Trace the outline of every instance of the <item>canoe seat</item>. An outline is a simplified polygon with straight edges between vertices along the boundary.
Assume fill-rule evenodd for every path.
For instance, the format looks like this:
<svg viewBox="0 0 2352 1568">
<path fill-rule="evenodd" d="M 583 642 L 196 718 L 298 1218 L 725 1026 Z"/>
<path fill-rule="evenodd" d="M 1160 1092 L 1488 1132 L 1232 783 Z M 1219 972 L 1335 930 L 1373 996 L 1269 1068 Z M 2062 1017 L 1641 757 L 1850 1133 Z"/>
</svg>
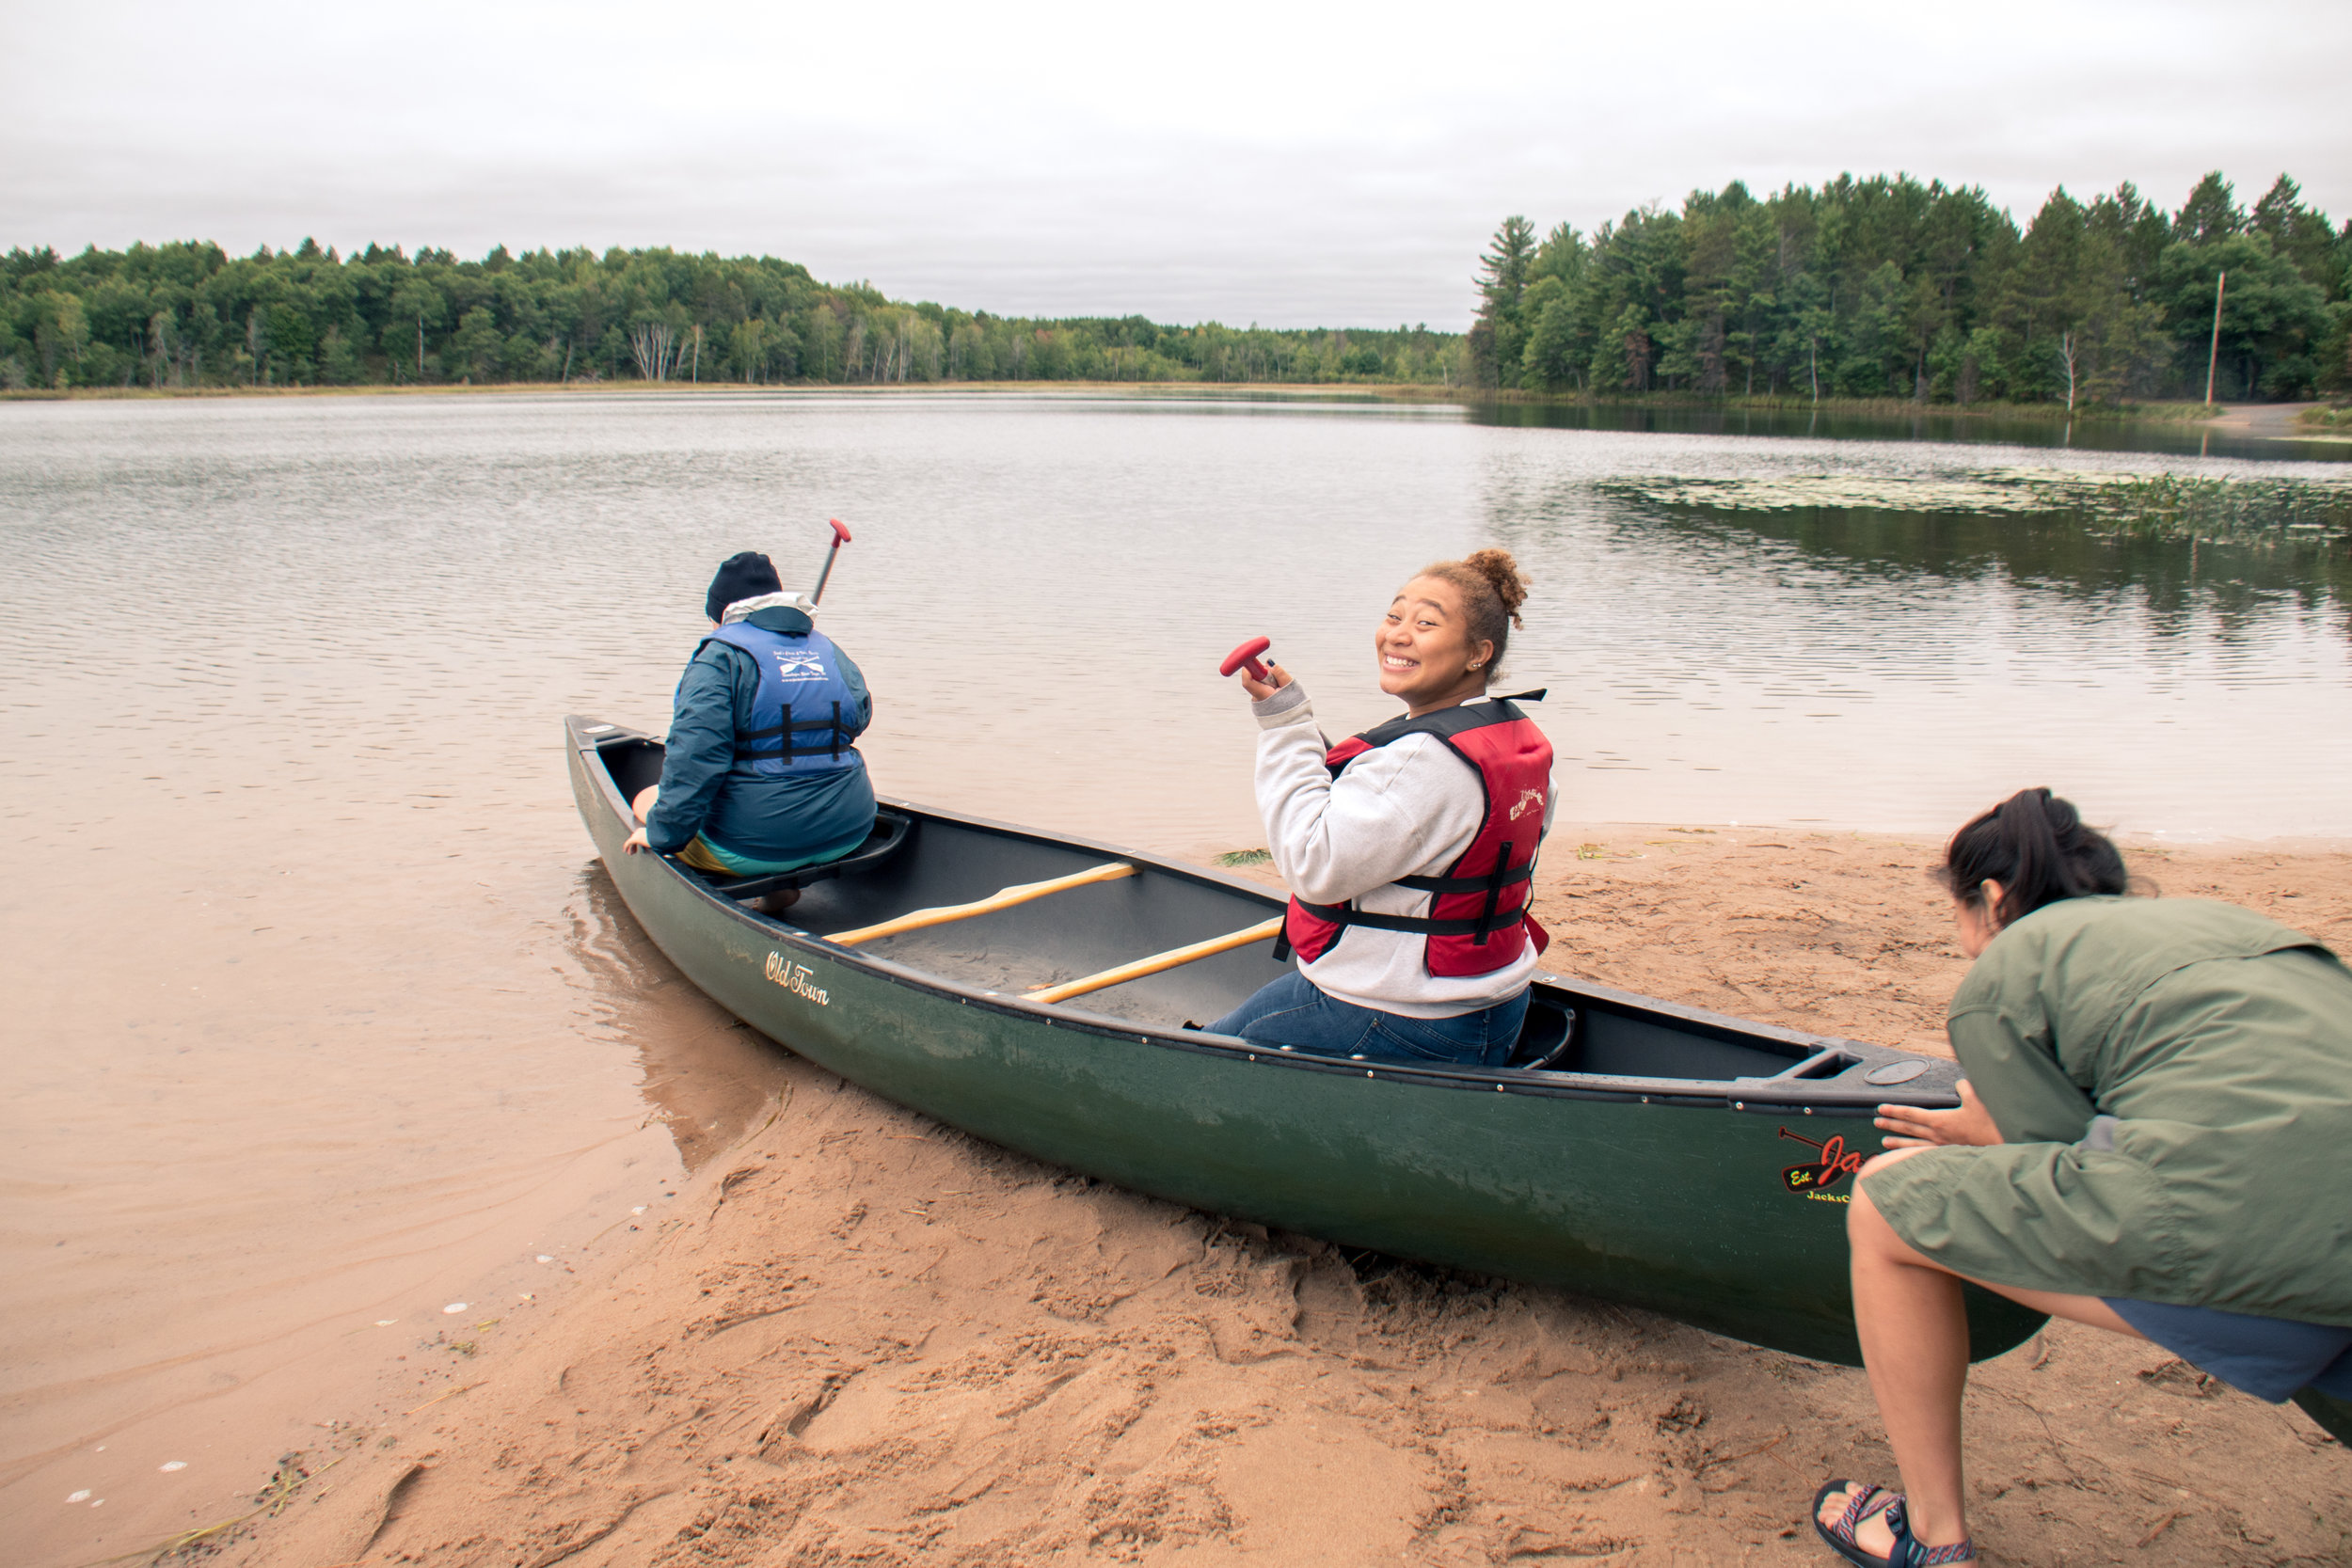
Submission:
<svg viewBox="0 0 2352 1568">
<path fill-rule="evenodd" d="M 1506 1066 L 1526 1070 L 1566 1070 L 1565 1059 L 1571 1056 L 1576 1043 L 1576 1012 L 1539 998 L 1530 999 L 1521 1033 Z"/>
<path fill-rule="evenodd" d="M 909 816 L 888 808 L 879 808 L 872 832 L 855 851 L 840 859 L 805 866 L 788 872 L 733 879 L 703 875 L 703 880 L 720 895 L 739 902 L 877 867 L 894 857 L 907 841 L 913 823 Z"/>
</svg>

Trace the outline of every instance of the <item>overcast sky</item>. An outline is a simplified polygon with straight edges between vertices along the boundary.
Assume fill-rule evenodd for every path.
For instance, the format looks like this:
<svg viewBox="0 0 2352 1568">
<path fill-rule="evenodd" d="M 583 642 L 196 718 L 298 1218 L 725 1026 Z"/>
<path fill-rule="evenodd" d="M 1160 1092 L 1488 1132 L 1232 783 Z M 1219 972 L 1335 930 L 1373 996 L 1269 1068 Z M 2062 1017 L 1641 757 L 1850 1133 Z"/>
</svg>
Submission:
<svg viewBox="0 0 2352 1568">
<path fill-rule="evenodd" d="M 2170 208 L 2205 169 L 2223 168 L 2249 205 L 2284 169 L 2341 225 L 2352 211 L 2352 5 L 2345 0 L 2233 0 L 2227 5 L 1997 0 L 1970 6 L 1495 3 L 1452 7 L 1270 3 L 895 5 L 524 3 L 0 0 L 0 247 L 209 237 L 240 253 L 313 236 L 346 250 L 373 240 L 481 254 L 492 245 L 660 245 L 790 257 L 830 282 L 867 278 L 892 295 L 1022 314 L 1129 313 L 1247 325 L 1466 325 L 1476 253 L 1505 213 L 1581 227 L 1740 178 L 1756 189 L 1885 170 L 1982 185 L 2024 220 L 2057 183 L 2084 194 L 2129 180 Z"/>
</svg>

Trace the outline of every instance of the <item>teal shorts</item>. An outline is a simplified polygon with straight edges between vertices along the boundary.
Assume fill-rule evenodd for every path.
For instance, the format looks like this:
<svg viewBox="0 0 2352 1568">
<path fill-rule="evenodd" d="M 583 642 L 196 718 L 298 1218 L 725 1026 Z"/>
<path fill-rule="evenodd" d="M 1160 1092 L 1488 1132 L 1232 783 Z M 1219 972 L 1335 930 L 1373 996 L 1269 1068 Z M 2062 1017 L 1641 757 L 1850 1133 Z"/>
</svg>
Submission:
<svg viewBox="0 0 2352 1568">
<path fill-rule="evenodd" d="M 711 874 L 737 878 L 774 875 L 842 859 L 854 852 L 866 840 L 870 830 L 865 830 L 851 840 L 811 853 L 785 860 L 764 860 L 741 855 L 714 843 L 699 833 L 677 852 L 677 859 L 691 867 Z"/>
</svg>

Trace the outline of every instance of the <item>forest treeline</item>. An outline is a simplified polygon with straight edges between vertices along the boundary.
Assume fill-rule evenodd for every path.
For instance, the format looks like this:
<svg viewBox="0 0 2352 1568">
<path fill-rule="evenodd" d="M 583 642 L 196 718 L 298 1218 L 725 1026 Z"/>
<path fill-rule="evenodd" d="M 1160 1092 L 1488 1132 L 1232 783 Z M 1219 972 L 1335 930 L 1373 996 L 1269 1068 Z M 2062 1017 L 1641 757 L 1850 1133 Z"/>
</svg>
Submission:
<svg viewBox="0 0 2352 1568">
<path fill-rule="evenodd" d="M 345 258 L 309 240 L 296 249 L 233 259 L 215 244 L 185 242 L 59 257 L 51 249 L 11 250 L 0 263 L 0 386 L 163 388 L 642 380 L 768 384 L 1028 380 L 1460 383 L 1463 336 L 1417 328 L 1331 331 L 1159 325 L 1142 317 L 1036 320 L 892 301 L 868 285 L 821 285 L 801 265 L 769 257 L 729 259 L 657 249 L 493 251 L 481 261 L 460 261 L 446 250 L 369 247 Z"/>
<path fill-rule="evenodd" d="M 1409 384 L 1601 397 L 1760 395 L 2080 404 L 2203 393 L 2217 275 L 2227 272 L 2217 391 L 2230 400 L 2352 392 L 2352 223 L 2337 231 L 2283 175 L 2249 213 L 2216 172 L 2169 214 L 2126 185 L 2084 203 L 2058 190 L 2023 230 L 1979 189 L 1884 177 L 1790 187 L 1759 199 L 1740 183 L 1690 196 L 1679 211 L 1642 208 L 1588 234 L 1507 218 L 1481 260 L 1478 317 L 1467 336 L 1414 328 L 1310 330 L 1160 325 L 1143 317 L 1029 319 L 892 300 L 869 285 L 825 285 L 789 261 L 648 249 L 494 251 L 478 261 L 372 245 L 346 257 L 314 244 L 236 258 L 205 241 L 135 245 L 126 251 L 14 249 L 0 259 L 0 388 L 173 388 L 644 380 L 766 384 L 1069 380 Z"/>
<path fill-rule="evenodd" d="M 1479 314 L 1467 343 L 1473 386 L 1608 396 L 1661 392 L 1888 398 L 1963 404 L 1987 400 L 2081 404 L 2204 395 L 2222 273 L 2217 397 L 2268 400 L 2352 390 L 2352 222 L 2337 231 L 2283 174 L 2249 213 L 2217 171 L 2198 182 L 2178 213 L 2166 214 L 2127 184 L 2085 202 L 2057 190 L 2023 230 L 1980 190 L 1886 177 L 1789 187 L 1759 199 L 1736 182 L 1720 193 L 1693 192 L 1678 212 L 1646 207 L 1584 235 L 1564 223 L 1542 237 L 1525 217 L 1506 218 L 1481 260 Z"/>
</svg>

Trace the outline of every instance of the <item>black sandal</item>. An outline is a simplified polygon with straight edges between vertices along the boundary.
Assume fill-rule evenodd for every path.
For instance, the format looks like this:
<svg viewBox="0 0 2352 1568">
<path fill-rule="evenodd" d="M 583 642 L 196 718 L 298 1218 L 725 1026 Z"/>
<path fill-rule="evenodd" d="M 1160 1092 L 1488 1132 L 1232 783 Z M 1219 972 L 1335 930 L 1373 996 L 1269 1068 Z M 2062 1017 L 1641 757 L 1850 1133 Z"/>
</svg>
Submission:
<svg viewBox="0 0 2352 1568">
<path fill-rule="evenodd" d="M 1818 1534 L 1854 1568 L 1935 1568 L 1978 1560 L 1971 1540 L 1931 1548 L 1917 1542 L 1909 1529 L 1903 1495 L 1870 1486 L 1850 1497 L 1840 1519 L 1827 1527 L 1820 1522 L 1820 1507 L 1835 1493 L 1847 1489 L 1851 1483 L 1839 1478 L 1818 1489 L 1810 1516 Z M 1857 1527 L 1883 1511 L 1894 1537 L 1890 1555 L 1880 1557 L 1862 1548 L 1854 1537 Z"/>
</svg>

